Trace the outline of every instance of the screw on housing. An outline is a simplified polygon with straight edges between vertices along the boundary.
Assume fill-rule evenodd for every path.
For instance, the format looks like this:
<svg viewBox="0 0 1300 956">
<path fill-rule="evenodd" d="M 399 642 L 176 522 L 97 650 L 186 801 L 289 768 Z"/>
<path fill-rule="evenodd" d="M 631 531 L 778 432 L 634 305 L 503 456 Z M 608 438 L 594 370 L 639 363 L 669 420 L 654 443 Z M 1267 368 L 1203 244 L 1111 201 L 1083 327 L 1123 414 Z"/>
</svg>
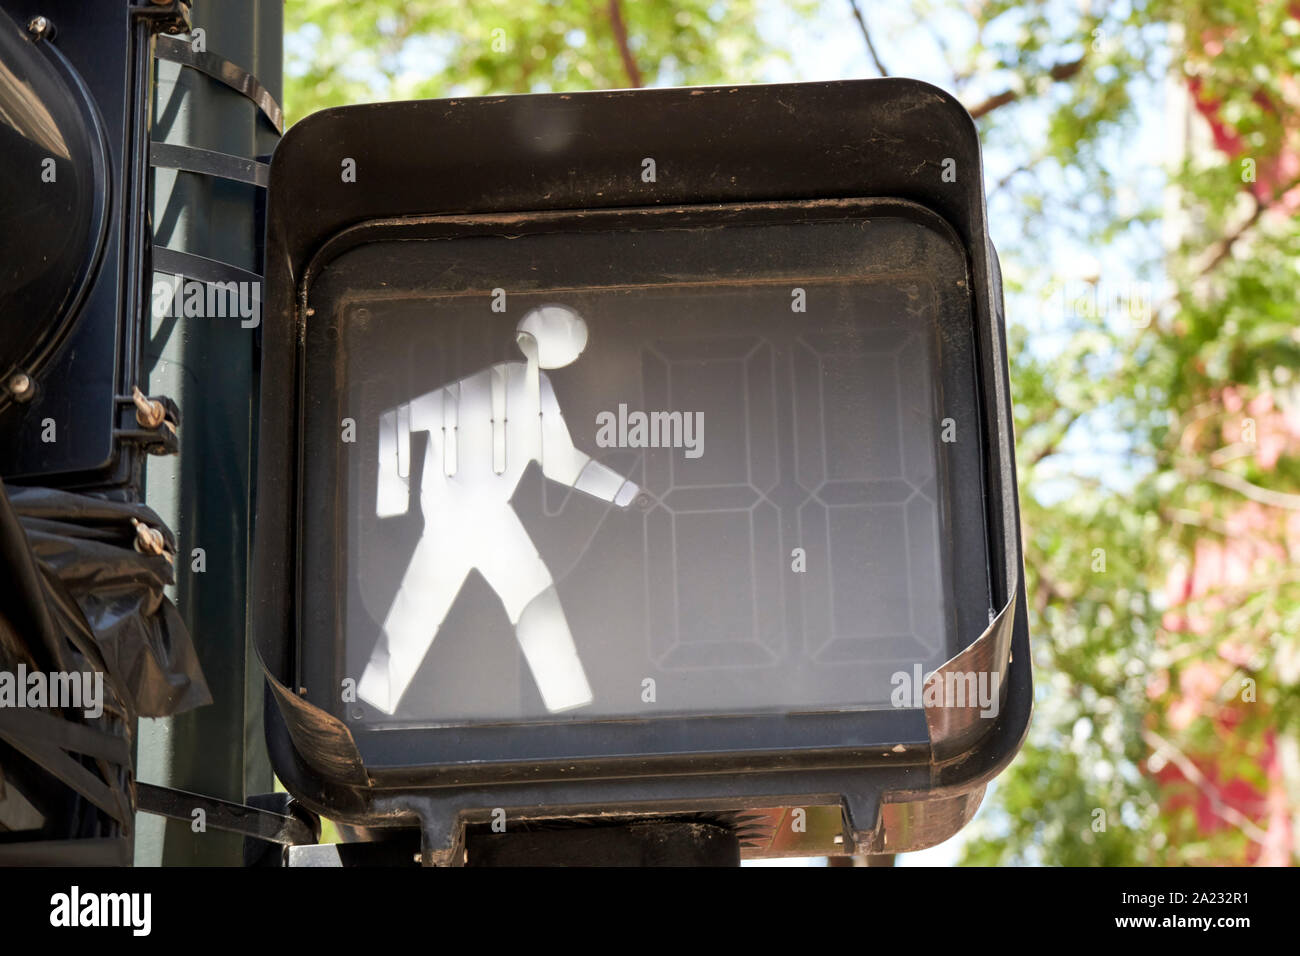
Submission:
<svg viewBox="0 0 1300 956">
<path fill-rule="evenodd" d="M 20 370 L 11 375 L 6 386 L 10 395 L 15 401 L 22 402 L 30 401 L 34 397 L 36 390 L 35 380 L 27 373 Z"/>
<path fill-rule="evenodd" d="M 55 28 L 53 23 L 46 17 L 42 15 L 33 16 L 28 22 L 27 27 L 29 33 L 37 40 L 44 39 L 48 40 L 53 38 L 55 34 Z"/>
</svg>

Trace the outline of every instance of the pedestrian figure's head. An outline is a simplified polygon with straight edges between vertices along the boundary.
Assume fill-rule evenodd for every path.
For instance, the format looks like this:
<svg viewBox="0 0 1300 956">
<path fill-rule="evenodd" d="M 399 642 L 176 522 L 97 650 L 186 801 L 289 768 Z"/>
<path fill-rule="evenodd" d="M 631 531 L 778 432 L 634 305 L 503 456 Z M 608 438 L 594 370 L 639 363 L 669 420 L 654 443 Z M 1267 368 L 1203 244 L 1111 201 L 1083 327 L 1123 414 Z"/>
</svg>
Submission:
<svg viewBox="0 0 1300 956">
<path fill-rule="evenodd" d="M 517 324 L 517 343 L 528 358 L 535 358 L 541 368 L 552 369 L 566 366 L 577 359 L 587 344 L 588 332 L 586 323 L 576 312 L 562 305 L 547 305 L 529 311 Z"/>
</svg>

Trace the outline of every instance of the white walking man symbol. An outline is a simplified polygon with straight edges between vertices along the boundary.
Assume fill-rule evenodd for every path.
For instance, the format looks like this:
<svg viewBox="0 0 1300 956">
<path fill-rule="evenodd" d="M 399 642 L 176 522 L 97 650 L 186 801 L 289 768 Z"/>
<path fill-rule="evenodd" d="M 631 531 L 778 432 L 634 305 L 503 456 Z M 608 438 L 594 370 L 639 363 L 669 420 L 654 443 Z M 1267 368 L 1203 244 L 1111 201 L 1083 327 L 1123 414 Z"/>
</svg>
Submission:
<svg viewBox="0 0 1300 956">
<path fill-rule="evenodd" d="M 544 369 L 560 368 L 575 361 L 587 345 L 587 323 L 570 309 L 553 304 L 532 310 L 518 323 L 516 337 L 526 361 L 502 362 L 389 410 L 380 416 L 377 513 L 382 517 L 406 514 L 410 501 L 411 443 L 414 433 L 428 432 L 420 495 L 425 526 L 383 625 L 383 632 L 358 685 L 358 696 L 386 713 L 393 714 L 414 677 L 470 571 L 476 568 L 499 596 L 548 712 L 557 712 L 588 705 L 594 700 L 551 574 L 509 502 L 530 461 L 538 461 L 545 477 L 626 509 L 640 491 L 636 485 L 575 447 Z"/>
</svg>

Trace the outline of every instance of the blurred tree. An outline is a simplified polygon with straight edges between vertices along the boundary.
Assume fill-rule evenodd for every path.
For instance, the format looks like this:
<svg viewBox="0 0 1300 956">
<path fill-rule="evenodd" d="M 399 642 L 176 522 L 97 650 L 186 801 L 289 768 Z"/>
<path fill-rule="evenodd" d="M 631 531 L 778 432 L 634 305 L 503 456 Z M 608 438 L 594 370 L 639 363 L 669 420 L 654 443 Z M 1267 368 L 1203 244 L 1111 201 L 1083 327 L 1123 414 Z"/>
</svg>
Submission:
<svg viewBox="0 0 1300 956">
<path fill-rule="evenodd" d="M 1013 331 L 1013 368 L 1027 569 L 1039 695 L 1030 744 L 1008 773 L 964 854 L 968 862 L 1041 862 L 1066 864 L 1293 863 L 1297 853 L 1297 704 L 1300 700 L 1300 495 L 1300 420 L 1297 255 L 1300 251 L 1297 56 L 1300 4 L 1249 0 L 1094 5 L 1071 32 L 1046 17 L 1050 4 L 983 4 L 975 17 L 981 37 L 1007 17 L 1030 25 L 1013 46 L 976 44 L 973 65 L 986 54 L 1020 78 L 1010 89 L 1038 90 L 1052 102 L 1046 144 L 1027 159 L 1083 175 L 1078 236 L 1098 248 L 1144 232 L 1158 210 L 1118 208 L 1113 171 L 1139 159 L 1114 146 L 1114 130 L 1131 136 L 1137 87 L 1161 83 L 1165 113 L 1191 127 L 1191 141 L 1163 194 L 1162 235 L 1150 238 L 1146 265 L 1166 272 L 1168 291 L 1158 296 L 1130 282 L 1117 289 L 1113 267 L 1060 294 L 1073 325 L 1061 349 L 1037 349 L 1023 322 Z M 1069 220 L 1066 211 L 1029 187 L 1018 198 L 1031 232 Z M 1023 121 L 1021 96 L 983 119 L 986 140 Z M 1042 84 L 1045 64 L 1080 63 L 1064 83 Z M 1096 475 L 1097 458 L 1125 476 L 1119 481 Z M 1118 450 L 1095 447 L 1105 434 L 1119 438 Z"/>
<path fill-rule="evenodd" d="M 927 41 L 946 59 L 948 75 L 935 78 L 959 95 L 977 118 L 988 154 L 1006 167 L 987 186 L 1006 279 L 1030 622 L 1036 670 L 1036 713 L 1026 748 L 997 783 L 963 853 L 970 863 L 1137 864 L 1295 861 L 1300 823 L 1300 347 L 1297 299 L 1300 177 L 1300 2 L 1288 0 L 910 0 L 910 23 L 873 38 L 882 7 L 846 0 L 816 13 L 863 37 L 863 67 L 874 75 L 913 67 L 909 44 Z M 380 99 L 763 80 L 789 53 L 760 33 L 761 0 L 489 0 L 469 6 L 433 0 L 373 0 L 351 4 L 288 0 L 285 104 L 292 119 L 326 106 Z M 1170 115 L 1193 132 L 1187 149 L 1136 150 L 1146 126 Z M 816 3 L 784 4 L 809 17 Z"/>
<path fill-rule="evenodd" d="M 290 0 L 286 5 L 286 109 L 291 120 L 327 106 L 397 99 L 636 87 L 647 85 L 692 85 L 753 80 L 761 75 L 767 63 L 784 55 L 762 43 L 756 25 L 756 0 L 649 2 L 645 0 L 485 0 L 470 5 L 451 0 L 375 0 L 346 4 L 321 0 Z"/>
</svg>

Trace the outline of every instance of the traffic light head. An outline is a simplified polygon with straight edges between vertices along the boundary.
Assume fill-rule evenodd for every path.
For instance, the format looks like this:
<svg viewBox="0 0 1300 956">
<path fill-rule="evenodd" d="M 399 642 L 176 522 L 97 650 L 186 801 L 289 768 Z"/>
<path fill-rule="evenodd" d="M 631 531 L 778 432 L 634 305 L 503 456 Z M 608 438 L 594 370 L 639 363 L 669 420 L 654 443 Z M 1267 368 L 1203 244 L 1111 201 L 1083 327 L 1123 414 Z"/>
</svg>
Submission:
<svg viewBox="0 0 1300 956">
<path fill-rule="evenodd" d="M 766 853 L 859 851 L 890 852 L 939 842 L 971 816 L 987 781 L 1015 754 L 1029 717 L 1030 688 L 999 276 L 984 217 L 978 142 L 969 116 L 947 95 L 915 81 L 888 80 L 787 86 L 622 92 L 389 104 L 325 111 L 289 131 L 272 164 L 256 531 L 257 637 L 275 691 L 271 741 L 285 785 L 336 818 L 420 827 L 428 860 L 455 861 L 464 831 L 497 807 L 514 819 L 831 808 L 843 824 L 815 846 L 766 843 Z"/>
<path fill-rule="evenodd" d="M 176 450 L 171 434 L 165 427 L 144 427 L 136 418 L 131 389 L 145 385 L 141 369 L 142 341 L 147 338 L 148 262 L 148 143 L 151 37 L 132 4 L 50 0 L 37 11 L 7 0 L 0 2 L 0 171 L 4 222 L 0 237 L 0 472 L 11 483 L 139 491 L 143 451 Z"/>
</svg>

